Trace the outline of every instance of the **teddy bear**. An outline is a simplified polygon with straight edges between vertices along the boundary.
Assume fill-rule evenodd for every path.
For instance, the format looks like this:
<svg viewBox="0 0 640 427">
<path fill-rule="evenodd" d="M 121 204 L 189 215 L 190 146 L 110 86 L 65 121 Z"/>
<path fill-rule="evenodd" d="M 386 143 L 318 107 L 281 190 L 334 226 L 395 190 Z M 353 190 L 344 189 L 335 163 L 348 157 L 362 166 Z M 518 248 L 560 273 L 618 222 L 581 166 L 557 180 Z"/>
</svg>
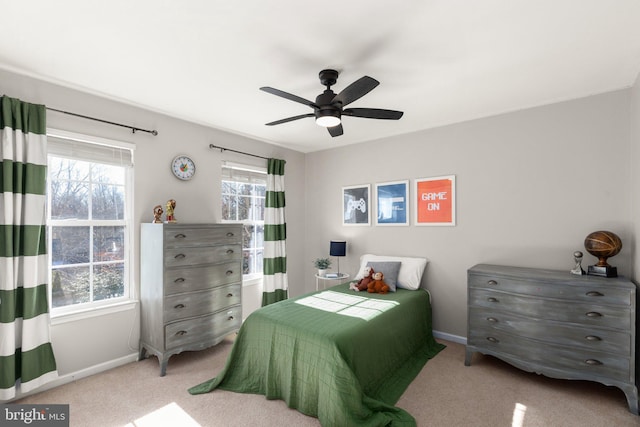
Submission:
<svg viewBox="0 0 640 427">
<path fill-rule="evenodd" d="M 368 288 L 368 293 L 375 293 L 386 294 L 390 289 L 388 285 L 384 281 L 384 276 L 382 272 L 376 272 L 373 276 L 373 281 L 369 283 Z"/>
<path fill-rule="evenodd" d="M 350 289 L 356 291 L 363 291 L 368 289 L 369 283 L 373 281 L 373 276 L 375 272 L 372 267 L 366 266 L 364 270 L 364 277 L 357 282 L 352 282 L 350 285 Z"/>
</svg>

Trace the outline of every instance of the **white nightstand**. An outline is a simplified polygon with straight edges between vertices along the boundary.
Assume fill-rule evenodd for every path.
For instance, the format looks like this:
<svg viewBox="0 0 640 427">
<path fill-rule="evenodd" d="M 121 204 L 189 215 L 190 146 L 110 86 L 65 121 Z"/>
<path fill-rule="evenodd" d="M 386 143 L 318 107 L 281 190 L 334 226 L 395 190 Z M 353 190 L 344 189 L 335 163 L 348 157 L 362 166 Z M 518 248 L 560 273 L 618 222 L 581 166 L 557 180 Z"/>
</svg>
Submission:
<svg viewBox="0 0 640 427">
<path fill-rule="evenodd" d="M 316 291 L 318 291 L 320 282 L 324 283 L 323 284 L 323 289 L 326 289 L 326 281 L 332 281 L 337 282 L 333 284 L 343 283 L 349 278 L 349 274 L 343 273 L 337 274 L 339 273 L 328 273 L 324 276 L 320 276 L 317 274 L 315 274 L 316 282 Z"/>
</svg>

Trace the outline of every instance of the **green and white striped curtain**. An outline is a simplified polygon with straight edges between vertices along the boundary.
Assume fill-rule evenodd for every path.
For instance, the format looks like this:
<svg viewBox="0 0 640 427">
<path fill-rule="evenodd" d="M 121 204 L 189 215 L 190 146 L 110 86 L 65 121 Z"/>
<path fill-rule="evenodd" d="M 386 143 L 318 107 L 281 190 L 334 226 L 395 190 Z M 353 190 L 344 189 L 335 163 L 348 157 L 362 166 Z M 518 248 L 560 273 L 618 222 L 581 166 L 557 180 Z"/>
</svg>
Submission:
<svg viewBox="0 0 640 427">
<path fill-rule="evenodd" d="M 47 300 L 48 272 L 45 219 L 47 160 L 46 121 L 46 109 L 44 105 L 26 103 L 3 95 L 0 100 L 0 321 L 0 401 L 14 398 L 18 389 L 23 393 L 30 391 L 57 377 L 57 368 L 50 340 L 50 325 Z"/>
<path fill-rule="evenodd" d="M 264 250 L 263 259 L 264 269 L 262 306 L 287 299 L 288 286 L 286 262 L 286 231 L 284 177 L 285 161 L 277 159 L 268 159 L 267 178 L 264 221 Z"/>
</svg>

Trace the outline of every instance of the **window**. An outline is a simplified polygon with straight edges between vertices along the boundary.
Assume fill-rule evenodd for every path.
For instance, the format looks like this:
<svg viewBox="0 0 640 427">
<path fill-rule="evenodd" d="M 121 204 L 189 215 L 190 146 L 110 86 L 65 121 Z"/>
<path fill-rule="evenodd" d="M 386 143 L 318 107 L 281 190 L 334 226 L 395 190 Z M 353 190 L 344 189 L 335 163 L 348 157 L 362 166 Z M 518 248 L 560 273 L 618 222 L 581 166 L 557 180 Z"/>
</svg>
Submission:
<svg viewBox="0 0 640 427">
<path fill-rule="evenodd" d="M 56 131 L 50 131 L 48 135 L 48 180 L 47 229 L 50 275 L 50 301 L 53 315 L 94 308 L 129 299 L 130 256 L 133 166 L 133 145 Z"/>
<path fill-rule="evenodd" d="M 253 166 L 234 164 L 226 162 L 222 168 L 222 222 L 229 222 L 242 223 L 244 227 L 243 238 L 243 272 L 245 280 L 263 275 L 264 219 L 267 169 Z"/>
</svg>

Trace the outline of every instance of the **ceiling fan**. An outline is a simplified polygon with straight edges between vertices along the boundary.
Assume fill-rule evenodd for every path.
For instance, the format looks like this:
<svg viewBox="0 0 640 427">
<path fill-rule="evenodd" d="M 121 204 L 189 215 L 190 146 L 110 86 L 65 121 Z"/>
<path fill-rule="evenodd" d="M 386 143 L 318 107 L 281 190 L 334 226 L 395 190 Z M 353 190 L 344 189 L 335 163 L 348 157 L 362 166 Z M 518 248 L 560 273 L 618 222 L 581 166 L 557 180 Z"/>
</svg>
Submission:
<svg viewBox="0 0 640 427">
<path fill-rule="evenodd" d="M 271 122 L 265 125 L 271 126 L 289 122 L 308 117 L 315 117 L 316 124 L 327 128 L 330 135 L 336 137 L 343 134 L 343 129 L 341 121 L 341 116 L 349 116 L 374 119 L 397 120 L 402 117 L 403 112 L 394 110 L 367 108 L 342 108 L 361 98 L 379 85 L 378 81 L 368 76 L 358 79 L 336 95 L 330 88 L 336 83 L 339 72 L 331 69 L 325 69 L 318 74 L 322 85 L 326 86 L 326 90 L 321 94 L 317 96 L 315 102 L 294 95 L 271 87 L 261 87 L 260 90 L 306 105 L 312 108 L 314 112 L 291 117 Z"/>
</svg>

